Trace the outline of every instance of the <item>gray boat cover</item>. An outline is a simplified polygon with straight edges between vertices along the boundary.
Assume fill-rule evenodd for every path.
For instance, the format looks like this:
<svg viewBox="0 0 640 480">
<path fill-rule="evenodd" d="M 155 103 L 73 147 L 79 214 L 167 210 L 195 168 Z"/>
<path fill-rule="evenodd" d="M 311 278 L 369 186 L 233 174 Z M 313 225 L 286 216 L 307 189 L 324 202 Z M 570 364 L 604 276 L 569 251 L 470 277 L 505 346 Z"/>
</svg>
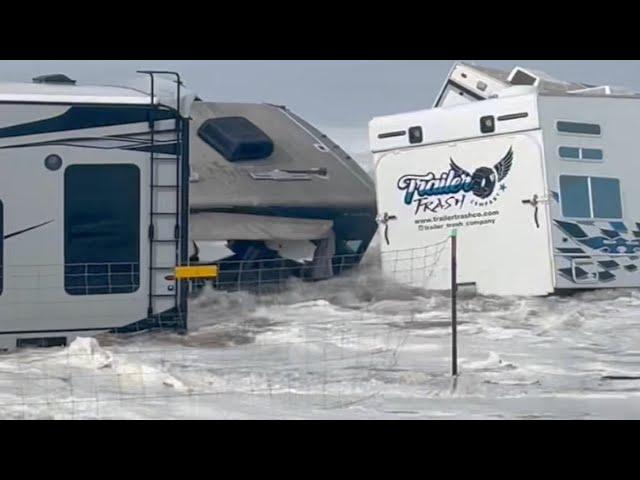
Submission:
<svg viewBox="0 0 640 480">
<path fill-rule="evenodd" d="M 266 158 L 233 162 L 228 160 L 196 134 L 190 136 L 190 160 L 194 181 L 190 187 L 190 204 L 192 212 L 230 208 L 300 208 L 331 209 L 335 211 L 354 209 L 375 210 L 375 185 L 370 176 L 342 149 L 314 127 L 287 109 L 266 104 L 216 103 L 198 101 L 193 103 L 191 113 L 193 120 L 191 129 L 195 132 L 206 122 L 212 119 L 240 117 L 247 119 L 273 141 L 274 152 Z"/>
<path fill-rule="evenodd" d="M 333 220 L 307 219 L 215 212 L 201 212 L 190 214 L 190 238 L 195 241 L 236 240 L 317 240 L 327 238 L 332 234 Z"/>
</svg>

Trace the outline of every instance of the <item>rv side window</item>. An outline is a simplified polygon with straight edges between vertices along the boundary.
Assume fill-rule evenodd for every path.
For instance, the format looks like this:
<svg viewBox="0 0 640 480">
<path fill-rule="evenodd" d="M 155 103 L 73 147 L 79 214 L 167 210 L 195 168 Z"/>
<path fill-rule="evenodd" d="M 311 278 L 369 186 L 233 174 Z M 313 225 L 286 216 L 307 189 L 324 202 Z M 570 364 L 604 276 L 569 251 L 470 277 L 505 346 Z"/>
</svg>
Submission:
<svg viewBox="0 0 640 480">
<path fill-rule="evenodd" d="M 601 149 L 583 148 L 581 150 L 581 159 L 586 160 L 590 160 L 599 161 L 603 160 L 603 152 Z"/>
<path fill-rule="evenodd" d="M 604 156 L 603 155 L 603 151 L 600 149 L 572 147 L 562 146 L 558 148 L 559 155 L 562 159 L 569 160 L 597 161 L 602 161 Z"/>
<path fill-rule="evenodd" d="M 622 218 L 622 210 L 620 188 L 620 183 L 618 179 L 610 178 L 578 176 L 562 175 L 560 179 L 560 189 L 562 209 L 564 217 L 615 219 Z"/>
<path fill-rule="evenodd" d="M 593 216 L 596 218 L 622 218 L 622 213 L 620 187 L 620 183 L 618 179 L 610 178 L 590 177 L 591 187 L 593 210 Z"/>
<path fill-rule="evenodd" d="M 580 150 L 579 148 L 569 147 L 559 147 L 559 154 L 561 158 L 566 159 L 580 159 Z"/>
<path fill-rule="evenodd" d="M 565 121 L 558 121 L 556 125 L 558 132 L 571 134 L 588 135 L 594 135 L 598 136 L 601 135 L 601 129 L 600 125 L 595 124 L 575 122 Z"/>
<path fill-rule="evenodd" d="M 567 217 L 584 218 L 590 218 L 591 214 L 589 190 L 588 181 L 588 177 L 580 176 L 570 176 L 566 175 L 560 177 L 560 186 L 561 200 L 563 216 Z"/>
<path fill-rule="evenodd" d="M 137 166 L 129 164 L 108 165 L 76 165 L 68 167 L 65 172 L 64 214 L 65 236 L 64 248 L 65 262 L 65 291 L 72 295 L 88 295 L 130 293 L 139 289 L 140 199 L 140 172 Z"/>
</svg>

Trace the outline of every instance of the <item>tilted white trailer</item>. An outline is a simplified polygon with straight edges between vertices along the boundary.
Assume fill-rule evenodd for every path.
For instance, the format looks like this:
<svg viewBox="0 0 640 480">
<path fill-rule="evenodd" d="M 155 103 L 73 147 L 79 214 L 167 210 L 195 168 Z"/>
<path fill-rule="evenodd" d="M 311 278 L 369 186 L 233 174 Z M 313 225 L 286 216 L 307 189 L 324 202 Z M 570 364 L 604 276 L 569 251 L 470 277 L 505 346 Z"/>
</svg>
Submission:
<svg viewBox="0 0 640 480">
<path fill-rule="evenodd" d="M 510 75 L 459 63 L 452 71 L 433 109 L 377 118 L 370 123 L 370 141 L 376 166 L 378 212 L 389 219 L 382 231 L 383 266 L 389 271 L 396 267 L 398 251 L 410 252 L 445 240 L 455 229 L 458 234 L 458 283 L 475 285 L 480 294 L 517 295 L 545 295 L 561 290 L 640 286 L 640 203 L 635 185 L 639 167 L 635 159 L 635 131 L 640 121 L 640 96 L 610 87 L 595 87 L 556 81 L 542 74 L 516 69 Z M 450 287 L 449 257 L 442 255 L 431 267 L 433 272 L 406 281 L 436 290 Z"/>
</svg>

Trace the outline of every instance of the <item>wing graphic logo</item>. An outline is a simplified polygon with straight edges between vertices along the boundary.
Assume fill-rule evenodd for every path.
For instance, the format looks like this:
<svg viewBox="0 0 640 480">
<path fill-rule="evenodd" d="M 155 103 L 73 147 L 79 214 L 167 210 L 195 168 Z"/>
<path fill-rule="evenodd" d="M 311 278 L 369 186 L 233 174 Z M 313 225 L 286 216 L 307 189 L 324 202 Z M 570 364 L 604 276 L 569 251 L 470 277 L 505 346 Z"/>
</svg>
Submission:
<svg viewBox="0 0 640 480">
<path fill-rule="evenodd" d="M 444 171 L 437 175 L 434 171 L 419 175 L 405 175 L 398 179 L 397 188 L 404 192 L 404 202 L 408 205 L 430 198 L 448 196 L 449 200 L 455 197 L 461 200 L 454 205 L 463 206 L 465 194 L 472 194 L 474 198 L 470 199 L 472 205 L 483 206 L 493 203 L 506 189 L 504 181 L 508 176 L 513 166 L 514 158 L 513 148 L 511 146 L 500 160 L 492 166 L 481 166 L 471 172 L 461 166 L 450 156 L 449 171 Z M 447 205 L 453 205 L 452 201 L 447 201 Z"/>
<path fill-rule="evenodd" d="M 486 199 L 492 195 L 497 184 L 503 181 L 507 176 L 512 168 L 513 160 L 513 151 L 511 147 L 503 158 L 491 168 L 489 167 L 479 167 L 472 174 L 467 171 L 456 164 L 452 157 L 450 163 L 451 170 L 455 172 L 458 176 L 470 178 L 471 190 L 473 194 L 481 199 Z"/>
</svg>

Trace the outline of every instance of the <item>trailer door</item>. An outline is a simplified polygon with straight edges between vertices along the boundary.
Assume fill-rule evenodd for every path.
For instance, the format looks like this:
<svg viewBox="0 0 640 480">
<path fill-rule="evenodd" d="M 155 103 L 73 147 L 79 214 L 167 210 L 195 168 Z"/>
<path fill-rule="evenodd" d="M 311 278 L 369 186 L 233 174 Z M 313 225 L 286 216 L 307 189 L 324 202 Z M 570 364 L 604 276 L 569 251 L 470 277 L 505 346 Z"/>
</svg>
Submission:
<svg viewBox="0 0 640 480">
<path fill-rule="evenodd" d="M 380 230 L 384 271 L 401 281 L 414 285 L 436 289 L 448 289 L 450 285 L 450 257 L 447 239 L 455 228 L 458 236 L 458 283 L 474 283 L 480 294 L 520 295 L 543 295 L 553 292 L 553 279 L 546 188 L 540 132 L 532 132 L 406 149 L 378 154 L 376 168 L 378 209 L 383 223 Z"/>
</svg>

